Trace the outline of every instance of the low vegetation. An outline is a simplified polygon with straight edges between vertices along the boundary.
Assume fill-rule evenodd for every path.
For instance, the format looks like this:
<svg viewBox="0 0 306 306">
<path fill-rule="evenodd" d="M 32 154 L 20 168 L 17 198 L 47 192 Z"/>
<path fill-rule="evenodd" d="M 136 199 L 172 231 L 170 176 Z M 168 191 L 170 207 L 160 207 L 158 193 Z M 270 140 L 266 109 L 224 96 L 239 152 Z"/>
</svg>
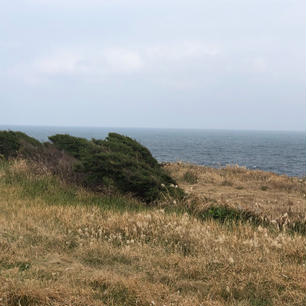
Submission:
<svg viewBox="0 0 306 306">
<path fill-rule="evenodd" d="M 119 192 L 126 194 L 130 194 L 148 203 L 153 203 L 165 197 L 165 186 L 167 190 L 167 196 L 173 197 L 178 199 L 184 196 L 183 191 L 179 188 L 175 188 L 176 183 L 162 168 L 151 154 L 149 150 L 131 138 L 114 133 L 110 133 L 105 140 L 87 139 L 60 134 L 49 137 L 51 143 L 47 143 L 43 144 L 21 132 L 3 131 L 0 134 L 0 152 L 6 159 L 18 156 L 40 164 L 56 174 L 60 173 L 62 178 L 66 181 L 76 183 L 91 190 L 104 192 L 109 191 L 110 193 Z"/>
<path fill-rule="evenodd" d="M 2 158 L 17 157 L 18 155 L 29 156 L 32 152 L 36 152 L 37 149 L 43 145 L 34 138 L 30 137 L 24 133 L 20 132 L 8 131 L 0 131 L 0 155 Z"/>
<path fill-rule="evenodd" d="M 183 180 L 190 184 L 196 184 L 198 182 L 198 178 L 196 174 L 193 172 L 189 170 L 185 172 L 183 176 Z"/>
<path fill-rule="evenodd" d="M 45 155 L 38 154 L 35 160 L 16 154 L 17 158 L 0 160 L 0 306 L 57 306 L 61 305 L 150 306 L 198 305 L 209 306 L 297 306 L 306 305 L 306 232 L 303 232 L 306 219 L 306 180 L 236 167 L 216 169 L 180 163 L 165 164 L 161 169 L 163 174 L 176 179 L 160 184 L 161 195 L 155 205 L 151 205 L 117 188 L 109 191 L 86 186 L 77 180 L 88 180 L 89 174 L 82 170 L 92 151 L 96 150 L 97 154 L 119 150 L 116 143 L 121 136 L 114 135 L 115 139 L 107 139 L 102 141 L 78 139 L 75 147 L 67 141 L 67 136 L 55 136 L 53 144 L 38 145 Z M 188 196 L 182 197 L 171 197 L 171 190 L 176 189 L 176 181 Z M 136 157 L 146 164 L 155 163 L 144 150 L 144 157 Z M 110 151 L 100 151 L 109 141 Z M 54 159 L 61 160 L 61 166 L 54 165 Z M 68 179 L 70 170 L 77 177 Z M 192 173 L 193 179 L 186 178 L 185 173 Z M 65 149 L 58 144 L 64 139 L 63 145 Z M 133 149 L 131 155 L 138 151 Z"/>
<path fill-rule="evenodd" d="M 158 206 L 148 206 L 130 197 L 119 195 L 101 195 L 66 183 L 44 169 L 40 171 L 31 168 L 32 164 L 24 160 L 15 160 L 2 163 L 0 169 L 0 302 L 0 306 L 69 305 L 208 305 L 250 306 L 275 305 L 306 305 L 306 239 L 303 235 L 244 222 L 228 223 L 215 218 L 201 219 L 180 209 L 180 203 L 163 202 Z"/>
<path fill-rule="evenodd" d="M 280 228 L 290 228 L 306 234 L 306 178 L 290 177 L 283 175 L 279 175 L 259 170 L 250 170 L 246 168 L 237 166 L 230 166 L 223 168 L 217 169 L 189 164 L 180 163 L 174 163 L 166 164 L 164 168 L 168 173 L 176 179 L 179 184 L 189 196 L 187 201 L 185 201 L 193 212 L 198 212 L 206 217 L 210 215 L 215 218 L 224 219 L 238 219 L 240 220 L 251 219 L 253 223 L 260 224 L 261 219 L 263 225 L 268 223 L 273 224 Z M 186 173 L 191 173 L 198 179 L 195 181 L 186 180 Z"/>
</svg>

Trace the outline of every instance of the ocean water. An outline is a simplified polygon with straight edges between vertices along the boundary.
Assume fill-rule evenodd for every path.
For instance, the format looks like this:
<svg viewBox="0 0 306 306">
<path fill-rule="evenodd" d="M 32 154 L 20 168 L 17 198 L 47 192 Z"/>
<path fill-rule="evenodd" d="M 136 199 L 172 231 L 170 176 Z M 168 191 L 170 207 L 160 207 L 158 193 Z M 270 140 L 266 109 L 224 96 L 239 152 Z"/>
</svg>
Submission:
<svg viewBox="0 0 306 306">
<path fill-rule="evenodd" d="M 306 177 L 306 136 L 305 132 L 279 132 L 257 131 L 234 131 L 222 130 L 152 129 L 128 128 L 62 127 L 42 127 L 20 126 L 0 126 L 0 130 L 6 129 L 23 131 L 29 135 L 43 141 L 47 141 L 49 136 L 59 133 L 67 133 L 74 136 L 89 138 L 104 139 L 109 132 L 116 132 L 133 138 L 149 148 L 155 158 L 161 162 L 166 161 L 184 161 L 201 165 L 205 165 L 215 167 L 223 167 L 227 165 L 236 165 L 245 166 L 251 169 L 260 169 L 290 176 Z"/>
</svg>

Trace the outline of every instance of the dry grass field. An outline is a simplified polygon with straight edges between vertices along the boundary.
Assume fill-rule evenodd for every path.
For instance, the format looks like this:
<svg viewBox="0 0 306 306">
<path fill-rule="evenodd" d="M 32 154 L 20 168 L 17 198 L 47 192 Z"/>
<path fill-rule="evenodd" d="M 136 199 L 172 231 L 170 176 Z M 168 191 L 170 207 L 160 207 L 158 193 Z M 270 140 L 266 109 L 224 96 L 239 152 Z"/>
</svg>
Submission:
<svg viewBox="0 0 306 306">
<path fill-rule="evenodd" d="M 216 220 L 202 220 L 179 209 L 185 203 L 164 203 L 156 207 L 146 207 L 132 198 L 117 196 L 99 196 L 76 187 L 66 185 L 43 169 L 36 169 L 21 160 L 9 163 L 2 163 L 0 169 L 0 306 L 64 305 L 157 306 L 181 305 L 186 306 L 202 305 L 213 306 L 267 306 L 274 305 L 301 306 L 306 305 L 306 236 L 299 234 L 242 222 L 222 224 Z M 250 209 L 259 214 L 266 214 L 272 221 L 287 213 L 292 219 L 305 218 L 305 181 L 236 167 L 219 170 L 182 164 L 172 164 L 165 167 L 178 179 L 179 184 L 196 199 L 197 206 L 224 204 L 241 209 Z M 174 205 L 170 210 L 166 205 Z"/>
<path fill-rule="evenodd" d="M 289 177 L 284 175 L 279 175 L 259 170 L 250 170 L 243 167 L 235 166 L 229 166 L 224 168 L 218 169 L 178 162 L 166 164 L 165 167 L 168 171 L 179 183 L 182 188 L 193 197 L 198 198 L 198 202 L 200 206 L 221 205 L 227 205 L 238 209 L 247 210 L 266 217 L 270 220 L 279 220 L 285 215 L 290 221 L 294 222 L 295 220 L 306 221 L 306 178 Z"/>
</svg>

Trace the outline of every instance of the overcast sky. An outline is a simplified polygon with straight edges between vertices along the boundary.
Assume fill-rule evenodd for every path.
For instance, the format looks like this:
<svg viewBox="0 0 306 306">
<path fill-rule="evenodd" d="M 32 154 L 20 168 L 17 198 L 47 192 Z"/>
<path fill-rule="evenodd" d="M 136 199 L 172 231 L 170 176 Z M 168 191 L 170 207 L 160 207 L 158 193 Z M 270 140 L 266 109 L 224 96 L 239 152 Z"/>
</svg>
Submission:
<svg viewBox="0 0 306 306">
<path fill-rule="evenodd" d="M 0 0 L 0 124 L 71 126 L 134 127 L 196 128 L 278 130 L 305 130 L 305 0 L 91 0 Z"/>
</svg>

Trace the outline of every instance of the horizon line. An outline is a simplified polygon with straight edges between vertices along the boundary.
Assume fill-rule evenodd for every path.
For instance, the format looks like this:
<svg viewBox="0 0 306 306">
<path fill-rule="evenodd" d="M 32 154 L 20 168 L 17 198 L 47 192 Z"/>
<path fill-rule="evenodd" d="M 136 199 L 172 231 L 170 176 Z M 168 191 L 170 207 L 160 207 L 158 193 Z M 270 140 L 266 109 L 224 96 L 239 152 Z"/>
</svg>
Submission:
<svg viewBox="0 0 306 306">
<path fill-rule="evenodd" d="M 83 125 L 79 126 L 75 125 L 49 125 L 27 124 L 0 124 L 0 127 L 35 127 L 58 128 L 89 128 L 120 129 L 146 129 L 155 130 L 153 129 L 160 130 L 200 130 L 223 131 L 233 131 L 268 132 L 299 132 L 306 133 L 306 127 L 305 130 L 282 130 L 274 129 L 276 130 L 262 129 L 239 128 L 213 128 L 183 127 L 144 127 L 110 126 L 97 126 Z"/>
</svg>

